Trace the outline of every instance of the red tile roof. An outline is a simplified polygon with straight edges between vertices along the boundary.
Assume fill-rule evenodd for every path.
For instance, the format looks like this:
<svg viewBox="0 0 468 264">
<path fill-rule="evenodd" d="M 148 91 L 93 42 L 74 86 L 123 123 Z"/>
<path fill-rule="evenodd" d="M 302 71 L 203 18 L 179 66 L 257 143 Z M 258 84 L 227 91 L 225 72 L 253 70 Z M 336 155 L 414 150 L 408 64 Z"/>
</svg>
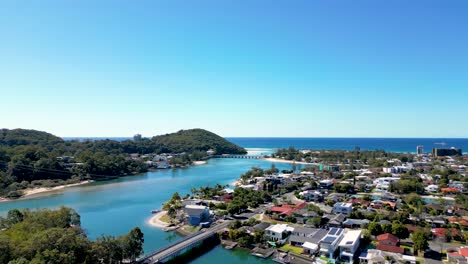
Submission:
<svg viewBox="0 0 468 264">
<path fill-rule="evenodd" d="M 378 244 L 377 247 L 378 251 L 379 250 L 390 252 L 403 254 L 404 252 L 404 248 L 399 247 L 395 246 L 384 245 Z"/>
<path fill-rule="evenodd" d="M 445 234 L 447 230 L 449 230 L 450 229 L 444 228 L 435 228 L 433 231 L 434 235 L 436 236 L 445 237 Z M 451 228 L 450 231 L 453 237 L 454 236 L 460 234 L 460 231 L 456 229 Z"/>
<path fill-rule="evenodd" d="M 460 191 L 456 188 L 441 188 L 441 191 L 444 192 L 452 192 L 457 193 Z"/>
<path fill-rule="evenodd" d="M 464 247 L 466 248 L 460 248 L 459 251 L 460 255 L 461 255 L 466 258 L 468 258 L 468 248 Z"/>
<path fill-rule="evenodd" d="M 380 241 L 389 240 L 393 242 L 394 243 L 398 243 L 399 240 L 398 237 L 395 236 L 389 233 L 384 233 L 386 234 L 382 234 L 378 236 L 377 235 L 377 239 L 380 243 Z"/>
<path fill-rule="evenodd" d="M 303 208 L 308 204 L 304 202 L 304 203 L 295 204 L 295 205 L 284 204 L 280 206 L 275 206 L 270 208 L 269 211 L 276 213 L 282 214 L 291 215 L 298 210 Z"/>
<path fill-rule="evenodd" d="M 354 204 L 352 205 L 357 204 L 359 204 L 368 206 L 370 203 L 371 202 L 361 199 L 351 199 L 347 202 Z"/>
</svg>

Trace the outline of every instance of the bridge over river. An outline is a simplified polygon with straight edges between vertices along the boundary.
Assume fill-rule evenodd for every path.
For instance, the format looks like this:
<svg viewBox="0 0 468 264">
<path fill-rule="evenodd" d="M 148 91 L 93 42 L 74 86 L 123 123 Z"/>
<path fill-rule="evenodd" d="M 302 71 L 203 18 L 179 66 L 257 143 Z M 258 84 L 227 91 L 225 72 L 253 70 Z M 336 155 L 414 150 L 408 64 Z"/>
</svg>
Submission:
<svg viewBox="0 0 468 264">
<path fill-rule="evenodd" d="M 237 155 L 229 154 L 226 154 L 222 155 L 214 155 L 211 157 L 216 158 L 225 158 L 242 159 L 262 159 L 263 157 L 264 156 L 252 155 Z"/>
<path fill-rule="evenodd" d="M 177 256 L 178 256 L 199 245 L 206 239 L 211 237 L 228 226 L 231 221 L 229 220 L 205 230 L 200 231 L 191 235 L 187 236 L 176 242 L 165 247 L 155 251 L 148 255 L 134 262 L 136 264 L 149 264 L 164 263 Z"/>
</svg>

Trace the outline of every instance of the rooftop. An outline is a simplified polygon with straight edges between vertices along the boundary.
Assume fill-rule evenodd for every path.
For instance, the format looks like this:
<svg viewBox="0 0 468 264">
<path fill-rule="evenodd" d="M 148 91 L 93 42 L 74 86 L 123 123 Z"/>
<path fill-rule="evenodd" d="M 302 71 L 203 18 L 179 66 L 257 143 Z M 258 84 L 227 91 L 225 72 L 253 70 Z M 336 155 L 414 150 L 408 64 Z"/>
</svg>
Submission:
<svg viewBox="0 0 468 264">
<path fill-rule="evenodd" d="M 362 230 L 348 230 L 345 234 L 339 245 L 340 246 L 349 246 L 353 245 L 358 241 L 360 240 L 362 232 L 360 231 Z"/>
</svg>

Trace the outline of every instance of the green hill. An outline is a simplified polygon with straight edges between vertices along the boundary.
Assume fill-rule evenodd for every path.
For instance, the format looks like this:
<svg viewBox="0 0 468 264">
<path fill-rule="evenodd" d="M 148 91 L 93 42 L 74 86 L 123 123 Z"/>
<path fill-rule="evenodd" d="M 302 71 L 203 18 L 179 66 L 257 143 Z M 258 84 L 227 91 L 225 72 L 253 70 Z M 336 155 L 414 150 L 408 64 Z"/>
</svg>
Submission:
<svg viewBox="0 0 468 264">
<path fill-rule="evenodd" d="M 54 145 L 64 143 L 64 140 L 60 138 L 49 133 L 35 130 L 21 129 L 14 129 L 10 130 L 6 129 L 0 129 L 0 145 L 7 146 L 33 145 L 39 145 L 43 146 Z"/>
<path fill-rule="evenodd" d="M 196 151 L 206 151 L 210 149 L 214 150 L 218 154 L 245 154 L 247 153 L 245 149 L 236 145 L 213 133 L 202 129 L 191 129 L 187 130 L 181 130 L 175 133 L 168 134 L 164 135 L 156 136 L 151 139 L 154 143 L 162 148 L 163 152 L 176 153 L 186 152 L 189 153 Z"/>
</svg>

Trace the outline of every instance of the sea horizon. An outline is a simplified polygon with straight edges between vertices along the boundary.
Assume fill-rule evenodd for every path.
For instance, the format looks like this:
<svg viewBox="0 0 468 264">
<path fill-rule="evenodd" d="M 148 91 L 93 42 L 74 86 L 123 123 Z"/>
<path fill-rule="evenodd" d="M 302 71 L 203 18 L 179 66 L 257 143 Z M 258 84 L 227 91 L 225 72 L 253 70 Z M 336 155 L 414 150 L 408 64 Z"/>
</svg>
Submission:
<svg viewBox="0 0 468 264">
<path fill-rule="evenodd" d="M 464 154 L 468 148 L 468 138 L 390 138 L 364 137 L 360 138 L 352 137 L 264 137 L 223 137 L 227 140 L 244 148 L 252 148 L 275 149 L 293 147 L 299 149 L 334 150 L 354 150 L 358 148 L 361 150 L 384 150 L 390 152 L 395 152 L 416 153 L 416 146 L 423 146 L 424 152 L 427 153 L 431 152 L 433 148 L 450 148 L 452 147 L 461 148 Z M 133 139 L 131 137 L 63 137 L 64 140 L 103 140 L 107 139 L 120 141 Z"/>
</svg>

